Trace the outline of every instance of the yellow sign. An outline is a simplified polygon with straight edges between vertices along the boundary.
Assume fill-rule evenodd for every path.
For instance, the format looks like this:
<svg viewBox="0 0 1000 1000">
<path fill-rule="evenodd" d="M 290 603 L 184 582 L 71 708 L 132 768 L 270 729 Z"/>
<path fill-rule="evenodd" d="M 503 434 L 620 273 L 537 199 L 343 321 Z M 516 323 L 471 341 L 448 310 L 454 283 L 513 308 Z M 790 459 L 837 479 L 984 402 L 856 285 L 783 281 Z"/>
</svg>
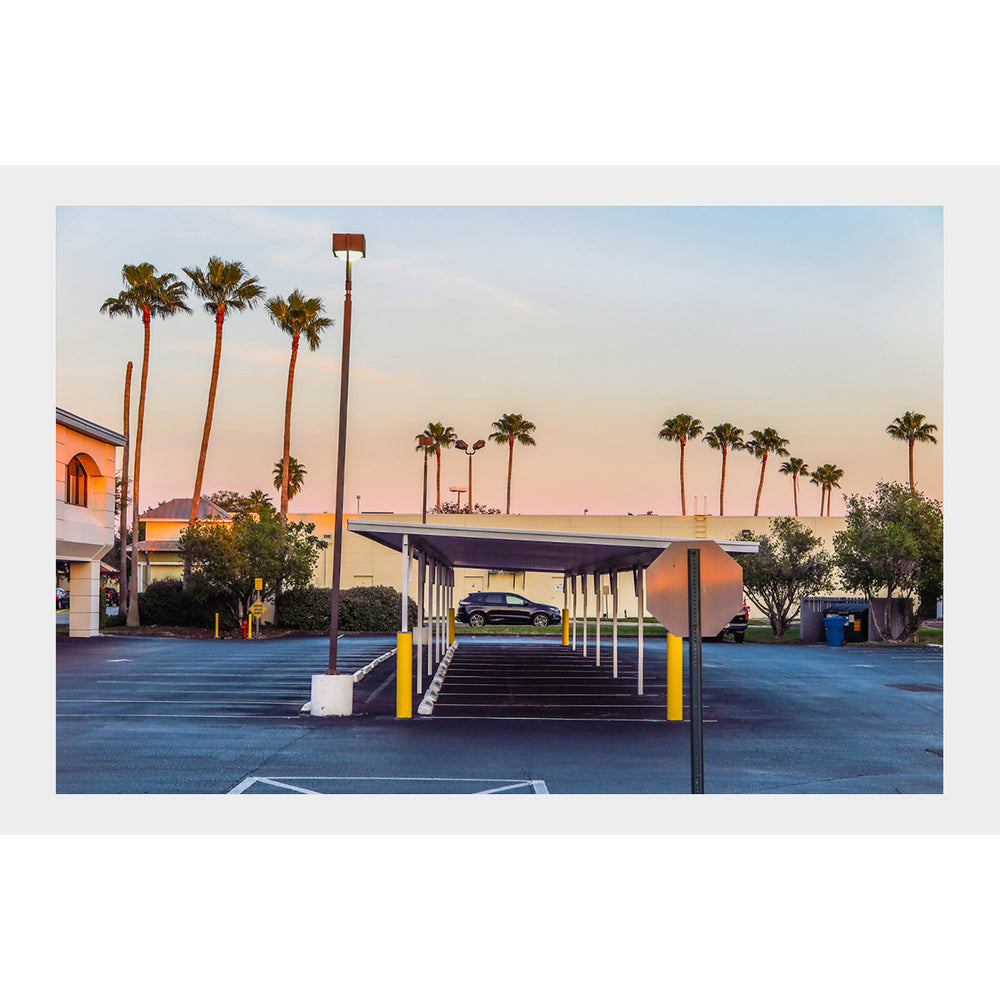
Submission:
<svg viewBox="0 0 1000 1000">
<path fill-rule="evenodd" d="M 263 590 L 263 582 L 262 578 L 255 578 L 255 582 L 254 589 L 258 591 Z"/>
<path fill-rule="evenodd" d="M 262 601 L 256 601 L 249 608 L 251 614 L 253 614 L 258 620 L 264 615 L 265 606 Z"/>
</svg>

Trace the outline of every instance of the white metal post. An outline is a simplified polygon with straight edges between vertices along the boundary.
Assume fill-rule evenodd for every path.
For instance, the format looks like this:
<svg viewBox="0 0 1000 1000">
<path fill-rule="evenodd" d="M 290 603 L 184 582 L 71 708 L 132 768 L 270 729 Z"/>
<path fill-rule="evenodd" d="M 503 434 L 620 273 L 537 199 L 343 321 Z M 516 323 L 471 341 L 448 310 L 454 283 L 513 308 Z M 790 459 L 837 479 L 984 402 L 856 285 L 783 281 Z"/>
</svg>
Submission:
<svg viewBox="0 0 1000 1000">
<path fill-rule="evenodd" d="M 416 694 L 422 694 L 422 687 L 424 616 L 424 595 L 426 568 L 426 555 L 422 550 L 417 553 L 418 564 L 417 583 L 417 615 L 418 631 L 416 647 Z"/>
<path fill-rule="evenodd" d="M 636 577 L 637 582 L 638 622 L 638 657 L 637 692 L 640 696 L 643 693 L 644 621 L 644 568 L 638 567 Z"/>
<path fill-rule="evenodd" d="M 574 573 L 571 579 L 572 589 L 572 612 L 573 616 L 572 623 L 572 650 L 575 651 L 577 644 L 577 596 L 576 577 Z"/>
<path fill-rule="evenodd" d="M 582 654 L 585 659 L 587 656 L 587 593 L 588 591 L 586 573 L 581 575 L 582 594 L 583 598 L 582 607 L 583 616 L 582 635 Z"/>
<path fill-rule="evenodd" d="M 400 632 L 408 632 L 408 586 L 410 566 L 410 550 L 408 536 L 405 532 L 402 537 L 402 572 L 401 625 Z"/>
<path fill-rule="evenodd" d="M 596 611 L 595 618 L 595 665 L 600 666 L 601 662 L 600 629 L 602 604 L 600 589 L 600 584 L 601 574 L 595 571 L 594 578 Z"/>
<path fill-rule="evenodd" d="M 617 678 L 618 674 L 618 573 L 619 571 L 615 571 L 610 574 L 610 583 L 612 595 L 612 620 L 613 624 L 612 631 L 613 669 L 613 678 Z"/>
</svg>

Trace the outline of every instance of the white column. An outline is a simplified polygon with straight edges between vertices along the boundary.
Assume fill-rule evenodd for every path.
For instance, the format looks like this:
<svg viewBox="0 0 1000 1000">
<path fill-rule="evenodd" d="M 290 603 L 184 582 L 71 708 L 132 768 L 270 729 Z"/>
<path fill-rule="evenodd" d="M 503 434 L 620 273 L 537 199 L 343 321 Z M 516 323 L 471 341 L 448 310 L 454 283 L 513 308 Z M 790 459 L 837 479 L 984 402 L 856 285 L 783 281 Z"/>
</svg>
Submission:
<svg viewBox="0 0 1000 1000">
<path fill-rule="evenodd" d="M 408 631 L 408 587 L 410 567 L 410 548 L 408 539 L 408 535 L 404 533 L 402 539 L 402 544 L 401 553 L 402 557 L 401 620 L 401 626 L 400 631 L 404 632 Z"/>
<path fill-rule="evenodd" d="M 422 694 L 422 680 L 424 636 L 424 613 L 425 605 L 424 598 L 426 567 L 426 554 L 420 550 L 417 555 L 418 564 L 417 583 L 417 622 L 418 626 L 416 648 L 416 694 Z"/>
<path fill-rule="evenodd" d="M 600 583 L 601 575 L 599 572 L 594 574 L 594 580 L 596 603 L 595 628 L 595 665 L 600 666 L 601 662 L 600 629 L 602 608 L 602 596 L 600 592 Z"/>
<path fill-rule="evenodd" d="M 587 656 L 587 596 L 588 590 L 586 573 L 581 575 L 582 594 L 583 598 L 582 607 L 583 616 L 582 635 L 582 654 L 585 659 Z"/>
<path fill-rule="evenodd" d="M 643 643 L 644 631 L 644 569 L 640 566 L 636 572 L 636 593 L 638 605 L 638 657 L 637 694 L 643 694 L 643 667 L 644 647 Z"/>
<path fill-rule="evenodd" d="M 430 560 L 427 576 L 427 619 L 425 637 L 427 656 L 426 670 L 428 677 L 433 670 L 434 616 L 434 583 L 437 565 L 435 560 Z"/>
<path fill-rule="evenodd" d="M 74 562 L 70 564 L 70 583 L 69 636 L 74 637 L 91 637 L 99 635 L 100 561 Z"/>
<path fill-rule="evenodd" d="M 610 584 L 612 595 L 612 617 L 613 625 L 612 629 L 613 669 L 613 678 L 617 678 L 618 674 L 618 649 L 617 645 L 618 639 L 618 572 L 617 570 L 610 573 Z"/>
<path fill-rule="evenodd" d="M 577 643 L 577 596 L 576 575 L 574 574 L 571 579 L 572 587 L 572 650 L 575 651 Z"/>
</svg>

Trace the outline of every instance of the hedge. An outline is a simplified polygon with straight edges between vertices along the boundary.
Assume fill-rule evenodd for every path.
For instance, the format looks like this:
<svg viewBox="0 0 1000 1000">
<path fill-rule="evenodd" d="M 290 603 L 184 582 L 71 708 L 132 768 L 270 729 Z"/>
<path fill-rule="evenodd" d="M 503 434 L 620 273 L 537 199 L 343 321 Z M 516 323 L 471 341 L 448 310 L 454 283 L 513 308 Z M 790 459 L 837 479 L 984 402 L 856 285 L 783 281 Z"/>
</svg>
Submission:
<svg viewBox="0 0 1000 1000">
<path fill-rule="evenodd" d="M 353 632 L 397 632 L 400 628 L 400 611 L 401 593 L 388 586 L 369 586 L 346 589 L 340 591 L 338 630 Z M 280 627 L 320 631 L 330 631 L 331 588 L 307 587 L 283 592 L 277 604 L 277 623 Z M 408 620 L 410 628 L 416 624 L 417 612 L 416 601 L 408 598 Z"/>
<path fill-rule="evenodd" d="M 169 625 L 214 628 L 215 614 L 219 614 L 220 629 L 234 629 L 238 625 L 223 594 L 211 593 L 195 598 L 184 592 L 183 581 L 179 579 L 152 581 L 145 590 L 138 595 L 140 621 L 142 625 Z"/>
</svg>

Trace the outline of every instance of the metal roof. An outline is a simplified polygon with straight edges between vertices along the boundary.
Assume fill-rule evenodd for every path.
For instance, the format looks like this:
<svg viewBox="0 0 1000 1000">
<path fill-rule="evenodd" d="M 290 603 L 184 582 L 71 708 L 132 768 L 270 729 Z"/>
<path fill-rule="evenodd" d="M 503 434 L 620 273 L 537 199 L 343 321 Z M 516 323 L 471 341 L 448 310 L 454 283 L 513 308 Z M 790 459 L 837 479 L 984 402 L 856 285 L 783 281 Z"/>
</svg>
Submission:
<svg viewBox="0 0 1000 1000">
<path fill-rule="evenodd" d="M 191 505 L 191 498 L 174 498 L 140 515 L 140 521 L 157 520 L 167 520 L 188 521 Z M 232 520 L 232 514 L 226 511 L 208 499 L 201 497 L 196 515 L 197 519 L 211 518 L 217 518 L 225 520 Z"/>
<path fill-rule="evenodd" d="M 126 439 L 122 434 L 97 424 L 60 408 L 56 406 L 56 422 L 100 441 L 117 446 L 122 447 L 126 444 Z"/>
<path fill-rule="evenodd" d="M 576 574 L 645 568 L 671 543 L 677 541 L 706 541 L 659 536 L 634 536 L 400 522 L 368 521 L 352 517 L 347 523 L 349 530 L 401 552 L 404 534 L 414 550 L 423 552 L 440 563 L 454 567 L 466 567 Z M 759 546 L 757 541 L 716 541 L 729 554 L 756 552 Z"/>
</svg>

